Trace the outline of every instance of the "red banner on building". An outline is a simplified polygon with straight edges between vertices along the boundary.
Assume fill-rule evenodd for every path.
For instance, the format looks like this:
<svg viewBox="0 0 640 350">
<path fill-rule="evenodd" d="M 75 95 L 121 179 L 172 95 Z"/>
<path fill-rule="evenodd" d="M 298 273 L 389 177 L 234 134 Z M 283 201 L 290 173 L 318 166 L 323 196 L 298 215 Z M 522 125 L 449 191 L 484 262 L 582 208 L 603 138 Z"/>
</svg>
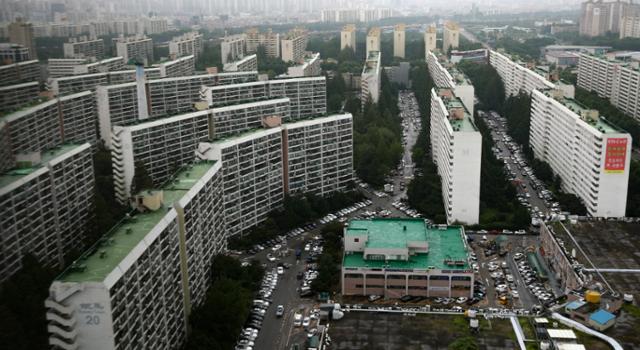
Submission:
<svg viewBox="0 0 640 350">
<path fill-rule="evenodd" d="M 605 164 L 604 169 L 605 173 L 623 173 L 625 170 L 627 147 L 627 138 L 609 138 L 607 140 L 605 158 Z"/>
</svg>

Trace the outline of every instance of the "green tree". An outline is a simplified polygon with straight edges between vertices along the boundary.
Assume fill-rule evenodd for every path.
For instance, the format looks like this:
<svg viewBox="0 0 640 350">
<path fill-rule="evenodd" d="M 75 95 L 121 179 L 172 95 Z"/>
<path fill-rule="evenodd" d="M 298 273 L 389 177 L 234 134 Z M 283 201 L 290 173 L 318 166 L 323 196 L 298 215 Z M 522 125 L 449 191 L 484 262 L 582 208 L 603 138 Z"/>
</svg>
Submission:
<svg viewBox="0 0 640 350">
<path fill-rule="evenodd" d="M 154 186 L 153 181 L 150 176 L 144 164 L 140 161 L 136 161 L 134 167 L 135 174 L 133 178 L 132 183 L 131 193 L 134 194 L 144 190 L 152 189 Z"/>
<path fill-rule="evenodd" d="M 476 341 L 476 339 L 470 336 L 467 336 L 459 338 L 449 345 L 448 348 L 450 350 L 478 350 L 480 349 Z"/>
</svg>

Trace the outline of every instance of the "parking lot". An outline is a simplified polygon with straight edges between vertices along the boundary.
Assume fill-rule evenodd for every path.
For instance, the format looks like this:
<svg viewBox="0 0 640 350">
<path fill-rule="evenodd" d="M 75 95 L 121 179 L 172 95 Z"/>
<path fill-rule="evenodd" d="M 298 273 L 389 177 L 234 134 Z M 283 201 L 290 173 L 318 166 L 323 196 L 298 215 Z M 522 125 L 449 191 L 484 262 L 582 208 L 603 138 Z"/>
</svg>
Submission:
<svg viewBox="0 0 640 350">
<path fill-rule="evenodd" d="M 495 156 L 504 163 L 505 172 L 509 178 L 516 187 L 518 192 L 518 199 L 528 210 L 534 224 L 540 220 L 548 220 L 568 214 L 561 211 L 560 204 L 554 201 L 553 194 L 547 189 L 542 181 L 537 178 L 529 165 L 522 151 L 522 147 L 514 141 L 507 133 L 506 119 L 493 111 L 487 112 L 479 111 L 478 116 L 484 118 L 491 131 L 492 138 L 494 142 L 494 146 L 493 151 Z"/>
</svg>

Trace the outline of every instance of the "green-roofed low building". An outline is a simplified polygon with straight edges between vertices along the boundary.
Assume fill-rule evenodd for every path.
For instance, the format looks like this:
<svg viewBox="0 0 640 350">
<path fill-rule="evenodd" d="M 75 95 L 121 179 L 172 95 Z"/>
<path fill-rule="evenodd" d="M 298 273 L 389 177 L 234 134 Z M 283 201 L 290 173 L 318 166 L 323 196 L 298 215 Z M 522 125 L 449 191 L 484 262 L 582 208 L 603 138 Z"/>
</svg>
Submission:
<svg viewBox="0 0 640 350">
<path fill-rule="evenodd" d="M 200 162 L 186 167 L 159 189 L 141 192 L 131 200 L 136 213 L 129 216 L 112 229 L 99 241 L 70 266 L 52 283 L 46 304 L 50 346 L 66 349 L 122 349 L 126 348 L 171 349 L 180 348 L 186 338 L 188 318 L 192 306 L 197 306 L 203 301 L 210 277 L 212 257 L 226 249 L 226 240 L 222 204 L 221 164 L 217 162 Z"/>
<path fill-rule="evenodd" d="M 344 230 L 344 253 L 342 269 L 342 295 L 379 295 L 389 298 L 398 298 L 406 295 L 432 297 L 472 297 L 474 274 L 468 262 L 468 247 L 464 238 L 464 229 L 460 226 L 434 225 L 428 226 L 423 219 L 395 219 L 352 220 Z"/>
</svg>

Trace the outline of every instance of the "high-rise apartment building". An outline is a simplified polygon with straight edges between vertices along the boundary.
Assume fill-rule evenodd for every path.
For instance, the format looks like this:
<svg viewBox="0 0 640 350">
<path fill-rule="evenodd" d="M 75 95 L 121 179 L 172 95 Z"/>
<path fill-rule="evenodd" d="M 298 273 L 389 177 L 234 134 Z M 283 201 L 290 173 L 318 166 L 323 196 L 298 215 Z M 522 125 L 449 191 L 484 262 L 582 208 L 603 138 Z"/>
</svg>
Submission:
<svg viewBox="0 0 640 350">
<path fill-rule="evenodd" d="M 253 55 L 248 55 L 236 61 L 229 61 L 223 65 L 223 72 L 238 72 L 257 71 L 258 69 L 257 54 L 251 54 Z"/>
<path fill-rule="evenodd" d="M 197 61 L 200 54 L 201 56 L 203 49 L 203 35 L 198 32 L 190 32 L 174 38 L 169 42 L 169 54 L 172 59 L 176 59 L 180 57 L 187 56 L 194 56 Z"/>
<path fill-rule="evenodd" d="M 82 349 L 120 349 L 140 347 L 158 349 L 179 348 L 186 340 L 188 319 L 192 307 L 202 304 L 210 277 L 212 257 L 224 250 L 226 235 L 222 208 L 221 163 L 200 162 L 184 168 L 161 188 L 142 192 L 131 201 L 137 212 L 127 217 L 63 272 L 51 285 L 46 303 L 50 345 L 56 347 Z"/>
<path fill-rule="evenodd" d="M 339 9 L 323 9 L 321 12 L 321 21 L 326 22 L 333 23 L 337 22 L 342 23 L 349 23 L 362 22 L 364 23 L 373 22 L 394 16 L 394 11 L 390 8 L 341 8 Z"/>
<path fill-rule="evenodd" d="M 299 60 L 299 65 L 288 67 L 287 72 L 284 76 L 292 78 L 299 77 L 306 77 L 317 76 L 321 75 L 321 61 L 319 52 L 313 54 L 305 56 Z"/>
<path fill-rule="evenodd" d="M 457 49 L 459 46 L 459 40 L 460 30 L 458 24 L 451 21 L 445 23 L 443 30 L 443 52 L 446 53 L 451 49 Z"/>
<path fill-rule="evenodd" d="M 427 57 L 427 63 L 428 69 L 436 87 L 452 89 L 456 97 L 458 97 L 463 103 L 466 109 L 473 118 L 474 112 L 475 91 L 474 87 L 464 73 L 459 70 L 451 63 L 446 60 L 446 56 L 437 57 L 434 52 L 428 52 Z"/>
<path fill-rule="evenodd" d="M 640 38 L 640 15 L 639 11 L 634 11 L 634 14 L 626 14 L 622 17 L 620 25 L 620 39 L 627 37 Z"/>
<path fill-rule="evenodd" d="M 504 84 L 506 96 L 515 96 L 522 92 L 529 94 L 535 89 L 552 89 L 556 86 L 543 76 L 537 72 L 526 67 L 524 63 L 512 60 L 508 55 L 491 50 L 489 57 L 490 65 L 494 67 L 500 76 Z"/>
<path fill-rule="evenodd" d="M 58 146 L 54 148 L 20 155 L 20 167 L 0 172 L 0 238 L 2 242 L 0 246 L 0 281 L 4 281 L 20 269 L 22 265 L 22 257 L 27 254 L 33 254 L 45 267 L 62 268 L 66 254 L 82 246 L 93 212 L 94 180 L 92 154 L 90 144 Z"/>
<path fill-rule="evenodd" d="M 63 50 L 65 58 L 86 58 L 101 59 L 105 54 L 104 47 L 104 43 L 103 39 L 90 39 L 86 37 L 81 37 L 77 38 L 70 38 L 69 41 L 63 44 Z"/>
<path fill-rule="evenodd" d="M 168 31 L 168 22 L 167 18 L 161 17 L 157 17 L 143 17 L 141 20 L 141 25 L 145 34 L 149 35 L 154 34 L 158 34 L 163 33 Z"/>
<path fill-rule="evenodd" d="M 261 33 L 257 28 L 253 28 L 245 31 L 246 45 L 246 51 L 249 53 L 256 53 L 259 47 L 263 47 L 267 56 L 270 57 L 281 57 L 280 52 L 280 34 L 276 33 L 273 33 L 271 29 L 264 33 Z"/>
<path fill-rule="evenodd" d="M 579 25 L 579 31 L 580 35 L 589 36 L 600 36 L 604 35 L 608 32 L 619 33 L 623 24 L 623 18 L 628 15 L 633 15 L 640 7 L 636 4 L 632 4 L 632 1 L 624 1 L 618 0 L 606 2 L 602 0 L 589 0 L 581 4 L 581 15 Z"/>
<path fill-rule="evenodd" d="M 377 103 L 380 95 L 381 79 L 382 70 L 381 69 L 381 52 L 377 51 L 373 51 L 369 53 L 364 65 L 361 77 L 361 103 L 363 107 L 370 98 L 372 103 Z"/>
<path fill-rule="evenodd" d="M 453 90 L 445 88 L 431 89 L 431 141 L 432 157 L 442 181 L 442 196 L 448 223 L 458 222 L 472 225 L 479 223 L 480 183 L 482 143 L 482 137 L 461 100 L 454 95 Z"/>
<path fill-rule="evenodd" d="M 41 80 L 41 74 L 39 61 L 35 60 L 27 61 L 0 66 L 0 86 L 11 85 L 28 82 L 39 81 Z"/>
<path fill-rule="evenodd" d="M 432 25 L 430 25 L 425 31 L 424 35 L 425 51 L 425 57 L 427 57 L 429 52 L 434 52 L 437 48 L 436 27 Z"/>
<path fill-rule="evenodd" d="M 609 56 L 600 56 L 585 54 L 581 54 L 578 67 L 578 86 L 589 91 L 595 91 L 600 97 L 609 98 L 612 104 L 629 115 L 640 120 L 640 73 L 638 70 L 638 62 L 629 59 L 625 54 L 617 56 L 613 54 Z"/>
<path fill-rule="evenodd" d="M 147 66 L 149 66 L 154 60 L 153 47 L 153 43 L 152 39 L 142 35 L 135 35 L 137 36 L 125 37 L 121 37 L 115 40 L 116 52 L 117 56 L 123 57 L 125 63 L 128 63 L 132 60 L 140 62 Z"/>
<path fill-rule="evenodd" d="M 21 62 L 28 61 L 30 60 L 30 56 L 28 48 L 24 47 L 25 46 L 19 44 L 5 43 L 0 43 L 0 65 L 4 65 Z"/>
<path fill-rule="evenodd" d="M 123 57 L 114 57 L 95 62 L 88 61 L 82 58 L 64 59 L 49 59 L 47 63 L 47 68 L 50 78 L 66 77 L 69 76 L 86 74 L 101 73 L 112 71 L 120 71 L 125 69 L 126 60 L 124 61 Z"/>
<path fill-rule="evenodd" d="M 380 52 L 381 31 L 379 27 L 374 27 L 369 30 L 369 31 L 366 38 L 366 56 L 369 57 L 370 53 L 375 51 L 376 52 Z"/>
<path fill-rule="evenodd" d="M 343 50 L 347 47 L 350 47 L 355 54 L 356 50 L 356 38 L 357 34 L 355 24 L 348 24 L 342 28 L 341 35 L 341 50 Z"/>
<path fill-rule="evenodd" d="M 24 83 L 14 85 L 0 86 L 0 113 L 14 110 L 39 98 L 39 83 L 36 81 Z"/>
<path fill-rule="evenodd" d="M 246 51 L 246 36 L 242 34 L 235 35 L 225 36 L 220 43 L 221 47 L 221 57 L 223 65 L 225 65 L 228 63 L 237 61 L 245 57 Z"/>
<path fill-rule="evenodd" d="M 304 57 L 306 48 L 308 43 L 308 33 L 306 29 L 300 28 L 295 28 L 284 36 L 281 40 L 281 57 L 283 61 L 288 62 L 298 62 Z"/>
<path fill-rule="evenodd" d="M 394 57 L 405 58 L 405 28 L 406 28 L 404 24 L 398 24 L 394 26 L 393 38 L 394 37 L 393 41 L 394 53 Z"/>
<path fill-rule="evenodd" d="M 555 174 L 562 178 L 562 189 L 579 197 L 585 206 L 589 215 L 596 217 L 625 217 L 632 142 L 631 136 L 610 123 L 595 110 L 589 110 L 576 101 L 565 97 L 559 90 L 533 91 L 532 96 L 530 141 L 535 157 L 548 163 Z"/>
<path fill-rule="evenodd" d="M 19 44 L 27 48 L 28 48 L 30 57 L 32 59 L 37 60 L 37 54 L 35 42 L 34 37 L 34 32 L 33 25 L 19 18 L 14 22 L 8 25 L 9 43 Z"/>
</svg>

